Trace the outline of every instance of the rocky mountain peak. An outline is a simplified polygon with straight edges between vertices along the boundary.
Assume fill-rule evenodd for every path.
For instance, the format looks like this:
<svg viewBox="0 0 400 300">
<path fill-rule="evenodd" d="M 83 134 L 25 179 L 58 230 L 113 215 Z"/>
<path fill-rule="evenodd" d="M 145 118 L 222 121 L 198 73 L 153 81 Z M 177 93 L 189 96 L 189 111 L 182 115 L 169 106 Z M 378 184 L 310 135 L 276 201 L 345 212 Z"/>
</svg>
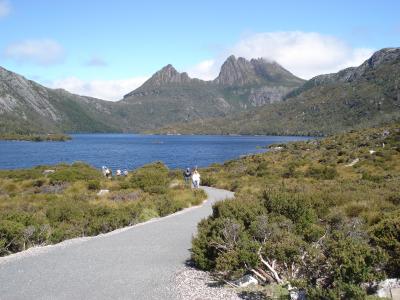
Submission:
<svg viewBox="0 0 400 300">
<path fill-rule="evenodd" d="M 222 65 L 219 75 L 215 80 L 215 82 L 221 85 L 232 86 L 238 86 L 274 83 L 284 84 L 290 82 L 294 84 L 300 84 L 304 81 L 292 74 L 277 63 L 273 61 L 269 61 L 264 58 L 251 59 L 250 61 L 242 57 L 237 58 L 232 54 Z"/>
<path fill-rule="evenodd" d="M 240 85 L 245 85 L 250 83 L 256 80 L 257 81 L 254 77 L 254 71 L 251 63 L 246 59 L 242 57 L 236 58 L 233 54 L 227 58 L 227 59 L 223 64 L 220 71 L 219 76 L 214 80 L 217 84 L 229 86 Z"/>
<path fill-rule="evenodd" d="M 190 82 L 190 78 L 186 72 L 180 73 L 170 64 L 168 64 L 160 70 L 155 73 L 150 79 L 143 84 L 143 87 L 155 87 L 170 83 L 185 83 Z"/>
<path fill-rule="evenodd" d="M 177 84 L 188 83 L 192 81 L 186 72 L 179 73 L 170 63 L 158 71 L 152 75 L 153 76 L 149 79 L 141 86 L 137 89 L 125 95 L 123 99 L 133 96 L 148 94 L 149 91 L 153 91 L 158 88 L 165 85 L 171 84 Z"/>
</svg>

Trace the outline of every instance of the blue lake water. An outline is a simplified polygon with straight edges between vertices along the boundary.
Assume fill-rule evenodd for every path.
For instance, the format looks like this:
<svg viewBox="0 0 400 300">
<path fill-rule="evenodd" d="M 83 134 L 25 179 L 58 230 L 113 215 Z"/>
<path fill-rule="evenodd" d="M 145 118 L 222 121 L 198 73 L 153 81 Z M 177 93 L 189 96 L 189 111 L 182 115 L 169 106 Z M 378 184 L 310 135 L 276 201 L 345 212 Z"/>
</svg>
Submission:
<svg viewBox="0 0 400 300">
<path fill-rule="evenodd" d="M 96 167 L 107 166 L 113 169 L 134 169 L 145 164 L 156 161 L 162 161 L 171 169 L 197 166 L 204 167 L 214 163 L 219 163 L 248 154 L 263 152 L 267 149 L 257 149 L 257 147 L 264 147 L 270 144 L 309 139 L 305 137 L 273 136 L 169 136 L 126 134 L 74 134 L 72 141 L 64 142 L 36 142 L 14 141 L 0 141 L 0 169 L 7 169 L 26 168 L 39 165 L 50 165 L 62 162 L 71 163 L 77 161 L 84 161 Z"/>
</svg>

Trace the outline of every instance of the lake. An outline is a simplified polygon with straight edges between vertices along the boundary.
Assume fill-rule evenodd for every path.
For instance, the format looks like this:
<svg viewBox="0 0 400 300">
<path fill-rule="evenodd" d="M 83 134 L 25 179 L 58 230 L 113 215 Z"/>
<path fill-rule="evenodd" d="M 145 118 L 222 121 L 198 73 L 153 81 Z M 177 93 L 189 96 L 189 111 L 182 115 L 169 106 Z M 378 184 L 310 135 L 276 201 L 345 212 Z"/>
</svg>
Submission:
<svg viewBox="0 0 400 300">
<path fill-rule="evenodd" d="M 41 165 L 50 165 L 62 162 L 71 163 L 75 161 L 84 161 L 96 167 L 107 166 L 113 169 L 134 169 L 148 163 L 156 161 L 163 161 L 169 168 L 204 167 L 214 163 L 219 163 L 248 154 L 263 152 L 267 149 L 259 149 L 274 143 L 281 143 L 309 139 L 308 137 L 280 136 L 202 136 L 188 135 L 177 136 L 155 135 L 125 134 L 72 134 L 73 140 L 66 142 L 36 142 L 14 141 L 0 141 L 0 169 L 7 169 L 26 168 Z"/>
</svg>

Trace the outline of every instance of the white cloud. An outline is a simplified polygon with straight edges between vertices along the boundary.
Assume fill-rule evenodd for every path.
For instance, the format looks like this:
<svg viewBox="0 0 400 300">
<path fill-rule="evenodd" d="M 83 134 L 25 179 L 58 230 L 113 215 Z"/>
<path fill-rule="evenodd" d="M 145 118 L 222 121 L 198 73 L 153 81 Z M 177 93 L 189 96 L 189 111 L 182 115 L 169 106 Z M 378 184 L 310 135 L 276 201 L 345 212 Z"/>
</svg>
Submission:
<svg viewBox="0 0 400 300">
<path fill-rule="evenodd" d="M 220 67 L 224 61 L 229 55 L 233 54 L 238 57 L 244 57 L 248 59 L 262 57 L 277 62 L 297 76 L 308 79 L 317 75 L 335 72 L 351 66 L 358 66 L 371 56 L 374 50 L 369 48 L 353 48 L 338 38 L 317 33 L 295 31 L 293 32 L 276 32 L 258 33 L 245 36 L 232 46 L 228 47 L 213 58 L 205 60 L 191 67 L 188 72 L 192 77 L 208 80 L 214 79 L 218 75 Z"/>
<path fill-rule="evenodd" d="M 258 33 L 247 36 L 243 38 L 231 48 L 227 50 L 227 54 L 232 54 L 249 58 L 263 57 L 277 62 L 299 77 L 307 79 L 320 74 L 336 72 L 344 68 L 351 66 L 358 66 L 372 54 L 374 50 L 367 48 L 353 48 L 338 38 L 317 33 L 296 31 L 294 32 L 276 32 Z"/>
<path fill-rule="evenodd" d="M 215 78 L 219 71 L 219 66 L 214 59 L 210 59 L 208 60 L 204 60 L 192 67 L 187 71 L 190 77 L 195 78 L 197 78 L 205 80 L 212 80 Z"/>
<path fill-rule="evenodd" d="M 75 93 L 80 95 L 89 96 L 101 99 L 106 100 L 114 101 L 122 99 L 123 96 L 138 87 L 146 81 L 149 77 L 142 76 L 140 77 L 136 77 L 124 79 L 114 80 L 83 80 L 76 77 L 70 77 L 54 81 L 47 85 L 52 88 L 62 88 L 70 92 Z"/>
<path fill-rule="evenodd" d="M 42 65 L 49 65 L 56 64 L 62 62 L 65 56 L 64 50 L 62 46 L 57 42 L 53 40 L 49 39 L 39 39 L 33 40 L 26 40 L 18 42 L 11 44 L 5 48 L 4 53 L 5 57 L 16 61 L 20 63 L 27 62 Z"/>
<path fill-rule="evenodd" d="M 4 0 L 0 0 L 0 19 L 9 15 L 11 11 L 11 6 L 9 2 L 10 1 Z"/>
</svg>

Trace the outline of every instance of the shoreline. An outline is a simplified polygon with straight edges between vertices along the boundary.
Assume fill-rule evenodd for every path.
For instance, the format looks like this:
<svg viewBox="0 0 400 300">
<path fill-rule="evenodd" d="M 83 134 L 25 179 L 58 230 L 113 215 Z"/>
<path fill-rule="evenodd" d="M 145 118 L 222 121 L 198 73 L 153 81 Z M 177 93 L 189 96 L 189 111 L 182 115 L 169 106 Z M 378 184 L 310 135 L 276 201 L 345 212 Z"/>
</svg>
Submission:
<svg viewBox="0 0 400 300">
<path fill-rule="evenodd" d="M 12 141 L 19 142 L 17 141 L 26 142 L 64 142 L 72 140 L 72 136 L 65 134 L 0 134 L 0 141 Z"/>
</svg>

